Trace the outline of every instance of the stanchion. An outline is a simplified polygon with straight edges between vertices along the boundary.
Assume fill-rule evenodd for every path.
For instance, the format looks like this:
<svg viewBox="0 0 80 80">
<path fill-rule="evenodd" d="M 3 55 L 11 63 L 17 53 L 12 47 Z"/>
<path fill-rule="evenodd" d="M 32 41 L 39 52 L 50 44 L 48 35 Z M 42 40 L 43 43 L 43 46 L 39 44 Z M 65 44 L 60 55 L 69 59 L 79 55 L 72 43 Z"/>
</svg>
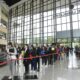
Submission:
<svg viewBox="0 0 80 80">
<path fill-rule="evenodd" d="M 18 60 L 22 60 L 20 61 L 24 60 L 28 60 L 31 59 L 40 58 L 45 56 L 45 57 L 53 55 L 54 54 L 49 54 L 42 56 L 38 56 L 26 58 L 15 59 L 6 61 L 1 64 L 3 64 L 7 63 L 9 65 Z M 12 75 L 12 79 L 9 79 L 9 76 L 5 76 L 1 79 L 4 80 L 21 80 L 19 75 L 14 75 L 10 74 Z M 27 79 L 25 80 L 30 79 L 38 79 L 38 76 L 33 74 L 32 75 L 30 74 L 25 74 L 24 77 L 24 79 Z M 17 66 L 16 65 L 12 65 L 13 68 Z M 18 66 L 18 68 L 19 68 L 19 67 Z"/>
</svg>

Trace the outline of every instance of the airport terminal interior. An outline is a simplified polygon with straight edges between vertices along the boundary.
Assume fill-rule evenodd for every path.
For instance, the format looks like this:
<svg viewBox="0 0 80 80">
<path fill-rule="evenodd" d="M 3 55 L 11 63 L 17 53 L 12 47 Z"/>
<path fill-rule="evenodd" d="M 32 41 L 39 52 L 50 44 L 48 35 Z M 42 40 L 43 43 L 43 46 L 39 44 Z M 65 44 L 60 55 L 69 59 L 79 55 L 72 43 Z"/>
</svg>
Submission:
<svg viewBox="0 0 80 80">
<path fill-rule="evenodd" d="M 80 0 L 0 0 L 0 80 L 80 80 Z"/>
</svg>

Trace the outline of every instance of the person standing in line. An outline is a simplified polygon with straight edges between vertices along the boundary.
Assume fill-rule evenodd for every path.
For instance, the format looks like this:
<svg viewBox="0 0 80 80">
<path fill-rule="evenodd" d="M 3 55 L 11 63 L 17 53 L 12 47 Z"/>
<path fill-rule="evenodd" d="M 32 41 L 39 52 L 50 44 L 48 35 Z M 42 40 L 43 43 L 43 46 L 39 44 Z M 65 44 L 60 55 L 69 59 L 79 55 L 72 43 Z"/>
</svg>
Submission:
<svg viewBox="0 0 80 80">
<path fill-rule="evenodd" d="M 47 65 L 48 60 L 48 56 L 45 56 L 45 65 Z M 47 55 L 47 46 L 44 46 L 45 50 L 45 55 Z"/>
<path fill-rule="evenodd" d="M 17 48 L 17 56 L 16 56 L 18 59 L 21 53 L 21 47 L 19 45 Z"/>
<path fill-rule="evenodd" d="M 41 51 L 41 53 L 40 53 L 42 57 L 42 65 L 45 64 L 46 66 L 46 57 L 44 56 L 46 53 L 45 48 L 46 47 L 42 46 Z"/>
<path fill-rule="evenodd" d="M 54 62 L 58 61 L 60 57 L 60 48 L 59 47 L 61 46 L 57 45 L 56 48 L 56 53 L 54 55 Z"/>
<path fill-rule="evenodd" d="M 36 48 L 36 52 L 37 56 L 40 56 L 41 49 L 38 45 Z M 40 58 L 35 59 L 37 60 L 37 64 L 38 66 L 37 70 L 40 71 Z"/>
<path fill-rule="evenodd" d="M 9 58 L 11 62 L 9 64 L 11 75 L 10 74 L 9 79 L 12 79 L 13 80 L 13 77 L 16 76 L 15 71 L 16 73 L 15 69 L 16 71 L 16 60 L 13 59 L 16 59 L 17 51 L 16 49 L 11 42 L 9 42 L 7 48 L 8 58 Z"/>
<path fill-rule="evenodd" d="M 31 70 L 32 70 L 36 71 L 37 69 L 37 60 L 38 59 L 35 58 L 31 59 Z M 31 44 L 30 51 L 30 56 L 35 57 L 36 57 L 36 50 L 34 46 L 32 45 Z"/>
<path fill-rule="evenodd" d="M 56 49 L 56 45 L 53 43 L 52 43 L 50 51 L 52 55 L 50 57 L 50 63 L 52 66 L 54 61 L 55 63 L 55 59 Z"/>
<path fill-rule="evenodd" d="M 51 54 L 51 46 L 47 45 L 47 54 Z M 47 56 L 48 65 L 50 65 L 50 57 L 52 55 Z"/>
<path fill-rule="evenodd" d="M 23 62 L 25 69 L 25 74 L 28 74 L 29 72 L 29 68 L 30 60 L 28 59 L 29 60 L 24 59 Z M 29 58 L 30 57 L 29 53 L 29 49 L 28 44 L 26 44 L 24 50 L 23 58 L 24 57 L 25 58 Z"/>
</svg>

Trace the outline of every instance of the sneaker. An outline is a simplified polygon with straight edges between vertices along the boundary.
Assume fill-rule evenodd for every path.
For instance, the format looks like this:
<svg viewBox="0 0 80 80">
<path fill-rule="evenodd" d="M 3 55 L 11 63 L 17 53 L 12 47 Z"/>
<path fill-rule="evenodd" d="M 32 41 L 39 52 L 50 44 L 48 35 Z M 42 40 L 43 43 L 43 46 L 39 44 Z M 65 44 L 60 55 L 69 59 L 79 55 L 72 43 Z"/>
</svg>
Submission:
<svg viewBox="0 0 80 80">
<path fill-rule="evenodd" d="M 10 75 L 8 79 L 11 80 L 12 80 L 12 77 Z"/>
</svg>

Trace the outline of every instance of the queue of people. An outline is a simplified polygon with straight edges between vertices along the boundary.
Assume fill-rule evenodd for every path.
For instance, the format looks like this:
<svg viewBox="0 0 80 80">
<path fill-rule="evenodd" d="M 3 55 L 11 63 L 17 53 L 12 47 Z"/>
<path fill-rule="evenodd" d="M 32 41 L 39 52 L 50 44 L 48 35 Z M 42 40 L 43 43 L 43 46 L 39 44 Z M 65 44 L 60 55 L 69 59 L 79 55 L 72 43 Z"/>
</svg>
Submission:
<svg viewBox="0 0 80 80">
<path fill-rule="evenodd" d="M 45 45 L 39 46 L 30 45 L 26 44 L 25 46 L 21 47 L 12 46 L 12 45 L 11 41 L 8 45 L 9 45 L 7 49 L 8 54 L 10 55 L 11 59 L 15 59 L 16 58 L 14 57 L 19 58 L 20 55 L 23 59 L 24 57 L 23 64 L 25 68 L 25 74 L 28 74 L 30 69 L 29 70 L 30 67 L 29 66 L 31 63 L 31 70 L 38 71 L 40 71 L 40 64 L 42 58 L 42 65 L 53 65 L 54 62 L 55 64 L 55 62 L 60 60 L 61 58 L 62 60 L 65 54 L 68 56 L 69 52 L 68 48 L 70 47 L 59 46 L 61 45 L 54 45 L 54 44 L 43 46 Z M 13 72 L 11 68 L 12 65 L 16 65 L 13 63 L 12 62 L 10 67 L 11 71 L 11 74 Z M 18 60 L 17 63 L 19 64 Z M 34 57 L 36 58 L 31 58 Z M 29 59 L 26 59 L 27 58 Z"/>
</svg>

